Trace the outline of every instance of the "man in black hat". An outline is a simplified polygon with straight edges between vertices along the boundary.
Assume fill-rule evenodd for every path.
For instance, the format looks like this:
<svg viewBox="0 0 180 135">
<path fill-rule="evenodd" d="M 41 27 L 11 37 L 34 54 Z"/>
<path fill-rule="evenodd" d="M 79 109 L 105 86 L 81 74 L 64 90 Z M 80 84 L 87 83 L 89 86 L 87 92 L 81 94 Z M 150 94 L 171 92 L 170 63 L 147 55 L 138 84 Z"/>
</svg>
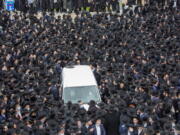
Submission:
<svg viewBox="0 0 180 135">
<path fill-rule="evenodd" d="M 3 38 L 1 35 L 0 58 L 0 96 L 0 108 L 5 109 L 5 112 L 1 114 L 2 122 L 6 124 L 9 130 L 13 127 L 18 134 L 26 134 L 25 130 L 34 133 L 39 132 L 39 134 L 58 134 L 60 121 L 66 121 L 64 128 L 67 134 L 75 134 L 80 133 L 76 122 L 89 118 L 103 118 L 102 122 L 107 130 L 107 134 L 115 134 L 119 119 L 117 114 L 110 111 L 113 110 L 120 113 L 120 133 L 127 135 L 127 132 L 136 133 L 140 131 L 144 125 L 147 129 L 149 134 L 160 133 L 162 129 L 169 129 L 163 133 L 169 133 L 172 127 L 164 122 L 172 123 L 172 120 L 176 124 L 180 122 L 179 107 L 179 97 L 178 92 L 179 88 L 178 63 L 178 52 L 179 48 L 178 39 L 178 21 L 179 10 L 168 8 L 164 9 L 160 7 L 146 5 L 133 16 L 132 10 L 127 9 L 127 13 L 121 15 L 114 15 L 110 13 L 105 13 L 92 15 L 88 13 L 76 14 L 74 21 L 70 14 L 57 18 L 52 14 L 43 14 L 42 18 L 31 13 L 13 12 L 11 18 L 9 12 L 2 10 L 0 12 L 0 24 L 3 29 Z M 74 64 L 82 64 L 93 65 L 97 72 L 96 77 L 102 96 L 104 103 L 98 105 L 93 100 L 89 105 L 89 110 L 85 111 L 80 104 L 64 103 L 58 96 L 58 89 L 60 85 L 60 77 L 56 74 L 61 73 L 61 68 L 71 63 Z M 46 10 L 50 10 L 50 0 L 39 0 L 41 6 Z M 101 123 L 99 127 L 97 122 L 92 133 L 101 134 Z M 10 122 L 15 120 L 15 116 L 17 116 L 16 126 L 9 126 Z M 48 92 L 48 88 L 52 95 Z M 46 112 L 41 114 L 40 112 Z"/>
</svg>

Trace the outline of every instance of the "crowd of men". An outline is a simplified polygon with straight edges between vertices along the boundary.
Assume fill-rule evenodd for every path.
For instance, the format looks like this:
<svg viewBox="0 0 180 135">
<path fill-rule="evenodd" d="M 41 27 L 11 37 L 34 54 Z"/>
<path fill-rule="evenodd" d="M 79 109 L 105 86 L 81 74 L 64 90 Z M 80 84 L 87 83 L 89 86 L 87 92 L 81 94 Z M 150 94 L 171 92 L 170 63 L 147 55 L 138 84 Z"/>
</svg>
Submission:
<svg viewBox="0 0 180 135">
<path fill-rule="evenodd" d="M 171 6 L 164 8 L 153 5 L 143 7 L 138 7 L 132 12 L 130 9 L 121 15 L 106 13 L 92 15 L 88 12 L 78 13 L 73 20 L 71 14 L 55 17 L 53 12 L 49 15 L 45 13 L 39 18 L 33 13 L 15 12 L 12 14 L 0 9 L 0 135 L 180 135 L 180 54 L 179 22 L 180 18 L 179 8 L 175 8 Z M 98 104 L 93 101 L 90 102 L 88 111 L 87 112 L 80 101 L 77 105 L 69 102 L 65 105 L 59 96 L 59 89 L 61 84 L 60 75 L 63 67 L 79 64 L 91 65 L 98 82 L 103 102 Z"/>
<path fill-rule="evenodd" d="M 29 11 L 33 12 L 42 11 L 52 11 L 69 12 L 87 11 L 91 11 L 104 12 L 104 11 L 111 12 L 111 11 L 120 12 L 120 9 L 123 8 L 124 4 L 124 1 L 122 0 L 15 0 L 15 9 L 18 10 L 26 12 Z M 138 5 L 141 6 L 142 4 L 142 3 L 151 5 L 156 3 L 157 4 L 160 6 L 164 6 L 172 4 L 177 3 L 177 5 L 180 5 L 180 2 L 177 0 L 127 0 L 127 2 L 126 4 L 130 6 L 134 5 Z M 3 7 L 3 1 L 5 1 L 6 0 L 1 0 L 0 3 L 0 8 Z"/>
</svg>

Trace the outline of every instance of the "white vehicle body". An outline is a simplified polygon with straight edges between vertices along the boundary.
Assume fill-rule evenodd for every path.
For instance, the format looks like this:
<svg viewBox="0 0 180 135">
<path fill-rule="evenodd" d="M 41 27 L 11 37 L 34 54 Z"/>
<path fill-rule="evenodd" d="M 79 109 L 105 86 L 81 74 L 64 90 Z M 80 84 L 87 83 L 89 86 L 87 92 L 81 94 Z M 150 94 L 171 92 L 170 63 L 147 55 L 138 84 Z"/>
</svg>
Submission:
<svg viewBox="0 0 180 135">
<path fill-rule="evenodd" d="M 90 67 L 86 65 L 75 65 L 75 66 L 63 68 L 62 73 L 62 98 L 66 104 L 69 100 L 70 101 L 73 103 L 77 103 L 78 101 L 82 101 L 83 103 L 87 103 L 92 100 L 96 101 L 97 102 L 101 102 L 100 92 L 99 91 L 95 77 Z"/>
</svg>

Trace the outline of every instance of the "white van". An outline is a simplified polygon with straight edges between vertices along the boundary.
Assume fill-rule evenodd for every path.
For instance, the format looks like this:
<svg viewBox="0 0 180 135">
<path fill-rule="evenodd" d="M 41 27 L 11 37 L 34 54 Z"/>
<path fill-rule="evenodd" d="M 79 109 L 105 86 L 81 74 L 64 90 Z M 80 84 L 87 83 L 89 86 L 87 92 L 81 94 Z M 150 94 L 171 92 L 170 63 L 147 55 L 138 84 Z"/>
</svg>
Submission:
<svg viewBox="0 0 180 135">
<path fill-rule="evenodd" d="M 62 98 L 64 101 L 64 103 L 68 103 L 66 102 L 70 101 L 73 103 L 78 103 L 78 101 L 80 101 L 84 103 L 89 103 L 89 101 L 93 100 L 98 103 L 101 102 L 100 92 L 99 91 L 95 77 L 90 67 L 91 66 L 83 65 L 74 65 L 76 66 L 71 66 L 63 68 L 62 73 L 62 81 L 61 92 Z"/>
</svg>

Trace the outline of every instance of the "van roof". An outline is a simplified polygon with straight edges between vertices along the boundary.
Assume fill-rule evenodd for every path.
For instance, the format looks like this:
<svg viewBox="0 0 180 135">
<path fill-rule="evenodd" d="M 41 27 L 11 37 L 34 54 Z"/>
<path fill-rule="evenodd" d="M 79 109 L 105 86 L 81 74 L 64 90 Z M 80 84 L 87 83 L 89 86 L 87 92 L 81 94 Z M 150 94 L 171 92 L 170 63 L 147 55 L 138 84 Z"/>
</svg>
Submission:
<svg viewBox="0 0 180 135">
<path fill-rule="evenodd" d="M 64 89 L 66 87 L 71 87 L 88 86 L 97 85 L 94 75 L 90 67 L 91 66 L 83 65 L 74 65 L 76 66 L 68 67 L 63 68 L 62 74 L 63 78 L 63 85 Z"/>
</svg>

